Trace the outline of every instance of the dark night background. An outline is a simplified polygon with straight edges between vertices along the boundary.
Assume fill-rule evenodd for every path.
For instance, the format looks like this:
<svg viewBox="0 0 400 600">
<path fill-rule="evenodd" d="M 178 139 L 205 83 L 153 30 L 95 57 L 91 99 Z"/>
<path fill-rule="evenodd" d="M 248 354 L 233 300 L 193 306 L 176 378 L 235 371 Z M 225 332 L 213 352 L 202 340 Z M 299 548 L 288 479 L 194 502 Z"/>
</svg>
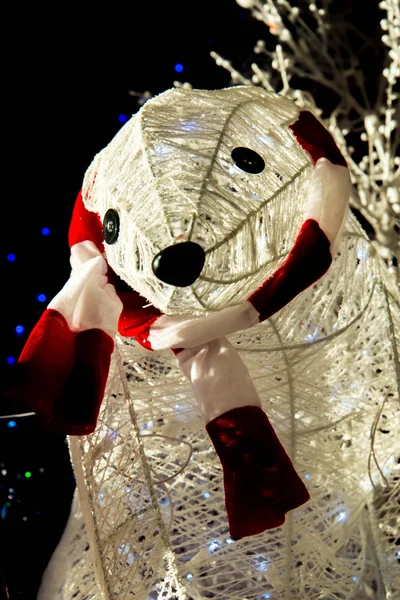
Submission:
<svg viewBox="0 0 400 600">
<path fill-rule="evenodd" d="M 3 155 L 5 159 L 3 201 L 3 298 L 5 306 L 2 351 L 3 380 L 7 386 L 12 379 L 13 367 L 31 330 L 48 303 L 64 284 L 70 273 L 67 233 L 71 212 L 85 172 L 94 156 L 113 138 L 125 119 L 138 110 L 139 104 L 129 91 L 159 93 L 173 86 L 174 80 L 187 81 L 197 88 L 213 89 L 230 85 L 229 74 L 215 63 L 209 55 L 211 49 L 234 61 L 235 67 L 242 68 L 256 41 L 266 28 L 232 0 L 202 0 L 201 2 L 115 3 L 75 8 L 60 4 L 56 10 L 31 5 L 10 9 L 2 28 L 8 40 L 3 57 Z M 7 586 L 10 600 L 34 600 L 42 573 L 65 525 L 75 484 L 64 437 L 47 433 L 40 428 L 35 416 L 3 418 L 16 412 L 16 408 L 4 395 L 0 409 L 0 505 L 0 596 Z M 175 72 L 176 64 L 183 64 L 183 72 Z M 18 325 L 25 329 L 17 334 Z"/>
<path fill-rule="evenodd" d="M 58 5 L 54 10 L 34 5 L 10 8 L 2 27 L 8 41 L 4 44 L 2 77 L 4 184 L 2 207 L 3 259 L 3 302 L 5 306 L 1 365 L 5 387 L 12 382 L 14 365 L 31 330 L 48 304 L 68 279 L 70 271 L 67 233 L 74 202 L 86 170 L 94 157 L 115 135 L 125 120 L 139 109 L 137 100 L 129 91 L 159 93 L 173 86 L 174 80 L 190 82 L 195 88 L 212 89 L 230 86 L 230 75 L 209 56 L 212 49 L 231 61 L 236 69 L 247 73 L 254 56 L 252 52 L 257 39 L 266 38 L 267 28 L 232 0 L 203 0 L 197 2 L 179 1 L 117 3 L 89 6 Z M 0 497 L 0 597 L 7 587 L 10 600 L 34 600 L 43 571 L 65 525 L 75 484 L 64 437 L 50 434 L 40 428 L 35 416 L 11 417 L 17 408 L 3 395 L 0 411 Z M 367 14 L 373 29 L 379 26 L 376 1 L 349 3 L 356 14 Z M 184 65 L 182 73 L 175 70 L 178 64 Z M 364 11 L 354 10 L 361 3 Z"/>
</svg>

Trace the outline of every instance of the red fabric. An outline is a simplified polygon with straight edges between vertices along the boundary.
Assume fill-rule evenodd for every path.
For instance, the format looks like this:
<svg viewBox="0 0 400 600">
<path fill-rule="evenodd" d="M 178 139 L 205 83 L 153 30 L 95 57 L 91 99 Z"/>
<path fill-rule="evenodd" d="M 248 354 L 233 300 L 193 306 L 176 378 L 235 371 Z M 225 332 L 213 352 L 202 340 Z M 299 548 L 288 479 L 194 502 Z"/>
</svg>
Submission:
<svg viewBox="0 0 400 600">
<path fill-rule="evenodd" d="M 332 261 L 329 241 L 316 221 L 309 218 L 303 225 L 297 237 L 294 245 L 284 264 L 251 295 L 248 300 L 260 314 L 260 321 L 265 320 L 282 308 L 298 294 L 304 290 L 321 277 L 328 269 Z"/>
<path fill-rule="evenodd" d="M 36 413 L 45 428 L 57 433 L 76 435 L 86 435 L 94 431 L 107 380 L 114 341 L 103 330 L 93 329 L 77 333 L 71 332 L 63 316 L 53 309 L 47 309 L 43 314 L 28 338 L 15 369 L 16 373 L 14 379 L 17 383 L 13 389 L 8 390 L 8 396 Z"/>
<path fill-rule="evenodd" d="M 92 241 L 96 246 L 100 252 L 104 253 L 104 238 L 102 229 L 102 225 L 100 217 L 97 213 L 87 210 L 83 202 L 82 195 L 82 191 L 80 191 L 75 202 L 69 229 L 68 240 L 70 248 L 75 244 L 87 240 Z"/>
<path fill-rule="evenodd" d="M 153 350 L 148 339 L 151 325 L 158 319 L 160 315 L 153 316 L 149 318 L 149 313 L 142 314 L 134 313 L 130 316 L 126 308 L 125 304 L 119 323 L 118 329 L 120 334 L 127 337 L 132 336 L 144 347 L 149 350 Z"/>
<path fill-rule="evenodd" d="M 298 142 L 310 156 L 315 165 L 318 159 L 324 157 L 329 159 L 334 164 L 347 167 L 347 164 L 330 133 L 310 111 L 301 111 L 299 118 L 295 123 L 289 126 L 296 138 Z"/>
<path fill-rule="evenodd" d="M 150 327 L 163 313 L 158 309 L 150 304 L 148 300 L 132 289 L 116 275 L 114 271 L 109 267 L 107 274 L 109 282 L 113 284 L 119 297 L 123 304 L 123 309 L 118 322 L 118 330 L 121 335 L 128 337 L 135 337 L 138 342 L 147 349 L 152 350 L 148 337 L 150 332 Z"/>
<path fill-rule="evenodd" d="M 240 538 L 254 535 L 283 524 L 287 512 L 304 504 L 310 497 L 308 490 L 294 469 L 291 461 L 280 442 L 266 415 L 261 408 L 254 406 L 244 406 L 230 411 L 208 423 L 206 428 L 221 462 L 223 468 L 226 508 L 228 516 L 230 535 L 235 538 Z"/>
</svg>

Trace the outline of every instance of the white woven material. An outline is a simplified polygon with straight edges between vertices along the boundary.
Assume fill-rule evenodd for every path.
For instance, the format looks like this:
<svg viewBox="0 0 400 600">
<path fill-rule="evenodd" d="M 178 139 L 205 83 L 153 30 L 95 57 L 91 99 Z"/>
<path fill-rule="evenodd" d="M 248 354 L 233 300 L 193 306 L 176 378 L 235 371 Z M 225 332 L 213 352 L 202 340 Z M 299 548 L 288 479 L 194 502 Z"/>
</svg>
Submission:
<svg viewBox="0 0 400 600">
<path fill-rule="evenodd" d="M 328 273 L 266 322 L 228 337 L 248 368 L 267 414 L 312 496 L 307 504 L 289 513 L 284 526 L 235 542 L 229 537 L 220 464 L 207 434 L 189 385 L 170 351 L 148 352 L 131 339 L 118 337 L 97 429 L 91 436 L 69 438 L 80 501 L 75 500 L 68 526 L 44 577 L 39 600 L 135 599 L 140 600 L 265 600 L 340 600 L 395 599 L 400 583 L 398 564 L 400 514 L 399 443 L 400 323 L 399 292 L 355 218 L 349 213 L 338 253 Z M 283 158 L 286 151 L 275 149 L 270 159 L 289 184 L 259 210 L 251 209 L 254 194 L 265 193 L 244 175 L 235 185 L 246 219 L 231 203 L 229 212 L 220 193 L 215 195 L 203 182 L 203 175 L 214 181 L 205 164 L 215 153 L 215 138 L 210 134 L 217 125 L 212 99 L 220 102 L 220 92 L 204 93 L 196 114 L 178 113 L 182 132 L 170 131 L 168 115 L 163 129 L 151 125 L 151 103 L 143 115 L 149 128 L 148 139 L 140 133 L 138 116 L 128 126 L 136 129 L 137 141 L 126 159 L 126 125 L 116 137 L 125 162 L 118 179 L 99 166 L 100 153 L 86 178 L 86 196 L 103 200 L 101 214 L 110 207 L 108 194 L 116 195 L 128 208 L 120 226 L 122 231 L 133 194 L 143 190 L 158 197 L 159 211 L 142 210 L 148 227 L 139 232 L 131 228 L 132 244 L 139 244 L 140 260 L 116 247 L 107 248 L 107 260 L 128 283 L 132 272 L 139 290 L 170 312 L 200 312 L 206 308 L 218 309 L 244 298 L 279 264 L 293 242 L 301 220 L 302 194 L 309 167 L 300 151 L 297 164 Z M 218 278 L 213 271 L 190 288 L 174 291 L 156 282 L 149 270 L 154 250 L 190 230 L 197 239 L 209 239 L 210 259 L 221 265 Z M 246 145 L 238 108 L 232 117 L 223 131 L 238 145 Z M 200 162 L 197 169 L 186 170 L 187 136 L 197 148 L 190 159 Z M 281 118 L 292 121 L 292 105 L 284 101 Z M 252 244 L 257 254 L 250 264 L 241 259 Z M 279 187 L 282 182 L 267 174 L 263 186 Z M 170 193 L 176 200 L 174 207 L 160 201 Z M 216 172 L 214 185 L 224 187 L 223 175 Z M 222 286 L 229 269 L 236 281 Z M 239 93 L 270 95 L 252 88 Z M 271 126 L 267 136 L 283 135 Z M 130 176 L 131 168 L 138 169 L 139 179 Z M 85 551 L 87 539 L 92 552 Z"/>
<path fill-rule="evenodd" d="M 117 243 L 106 247 L 107 261 L 124 280 L 166 314 L 201 313 L 207 310 L 217 310 L 245 299 L 268 277 L 291 248 L 304 218 L 304 209 L 313 165 L 288 128 L 298 117 L 299 107 L 284 98 L 257 88 L 243 86 L 210 92 L 177 89 L 169 90 L 151 100 L 129 121 L 121 129 L 109 145 L 96 156 L 85 177 L 83 188 L 83 196 L 86 207 L 99 213 L 102 218 L 108 208 L 118 209 L 120 219 L 120 234 Z M 206 252 L 206 262 L 200 278 L 190 287 L 178 288 L 164 284 L 155 278 L 151 268 L 152 259 L 159 251 L 176 242 L 189 240 L 201 244 Z M 250 147 L 264 158 L 267 168 L 257 175 L 247 173 L 235 166 L 231 157 L 232 149 L 241 146 Z M 278 231 L 275 224 L 279 222 L 283 228 Z"/>
</svg>

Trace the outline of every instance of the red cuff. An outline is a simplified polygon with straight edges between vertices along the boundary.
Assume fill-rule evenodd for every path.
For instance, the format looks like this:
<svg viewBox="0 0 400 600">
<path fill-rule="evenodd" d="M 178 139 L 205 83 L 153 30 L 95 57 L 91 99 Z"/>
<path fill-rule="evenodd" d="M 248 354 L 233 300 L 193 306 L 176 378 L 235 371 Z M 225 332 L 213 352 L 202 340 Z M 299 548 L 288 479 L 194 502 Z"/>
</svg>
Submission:
<svg viewBox="0 0 400 600">
<path fill-rule="evenodd" d="M 332 257 L 330 251 L 330 242 L 316 221 L 309 218 L 303 225 L 287 258 L 281 267 L 276 271 L 247 299 L 260 314 L 260 321 L 267 319 L 287 304 L 299 294 L 325 274 L 332 262 Z"/>
<path fill-rule="evenodd" d="M 103 397 L 114 345 L 113 339 L 100 329 L 93 329 L 77 333 L 71 332 L 65 319 L 57 310 L 47 309 L 31 333 L 16 366 L 15 386 L 7 392 L 8 397 L 15 400 L 36 413 L 43 427 L 56 433 L 72 435 L 86 435 L 94 431 Z"/>
<path fill-rule="evenodd" d="M 308 491 L 292 465 L 291 461 L 280 442 L 265 413 L 258 406 L 247 406 L 231 410 L 208 423 L 206 427 L 223 467 L 225 495 L 225 500 L 231 537 L 238 538 L 255 535 L 284 523 L 286 512 L 298 507 L 308 501 L 310 497 Z"/>
</svg>

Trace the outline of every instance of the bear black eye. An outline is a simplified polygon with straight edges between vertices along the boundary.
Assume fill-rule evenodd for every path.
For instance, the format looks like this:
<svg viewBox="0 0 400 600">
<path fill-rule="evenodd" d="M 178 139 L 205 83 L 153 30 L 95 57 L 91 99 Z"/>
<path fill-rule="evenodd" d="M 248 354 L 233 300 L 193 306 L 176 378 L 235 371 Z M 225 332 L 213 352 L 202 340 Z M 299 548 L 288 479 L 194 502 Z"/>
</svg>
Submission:
<svg viewBox="0 0 400 600">
<path fill-rule="evenodd" d="M 118 238 L 119 232 L 119 217 L 117 212 L 113 209 L 108 209 L 104 216 L 103 223 L 103 231 L 104 239 L 107 244 L 112 244 L 116 242 Z"/>
<path fill-rule="evenodd" d="M 246 172 L 253 174 L 257 174 L 263 171 L 265 167 L 265 163 L 263 158 L 255 151 L 245 147 L 237 147 L 232 150 L 231 155 L 232 158 L 237 167 Z"/>
</svg>

